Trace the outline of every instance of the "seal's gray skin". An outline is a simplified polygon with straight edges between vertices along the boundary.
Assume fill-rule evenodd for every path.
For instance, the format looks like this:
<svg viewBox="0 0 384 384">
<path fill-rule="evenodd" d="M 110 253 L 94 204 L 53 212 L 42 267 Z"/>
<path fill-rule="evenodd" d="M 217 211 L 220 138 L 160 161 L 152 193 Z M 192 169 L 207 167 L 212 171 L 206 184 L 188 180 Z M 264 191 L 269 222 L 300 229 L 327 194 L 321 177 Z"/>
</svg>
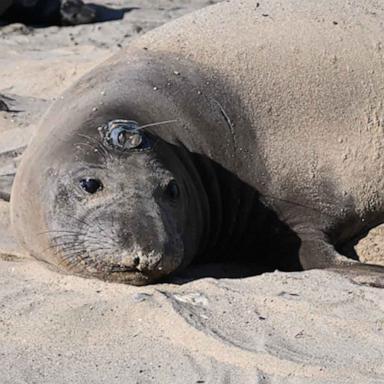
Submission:
<svg viewBox="0 0 384 384">
<path fill-rule="evenodd" d="M 193 260 L 247 257 L 252 260 L 266 260 L 268 252 L 275 256 L 271 263 L 281 268 L 330 268 L 352 274 L 357 281 L 382 286 L 384 282 L 383 268 L 361 264 L 342 255 L 341 248 L 384 220 L 383 127 L 384 51 L 380 40 L 384 33 L 384 12 L 375 1 L 273 0 L 258 3 L 246 0 L 221 3 L 168 24 L 136 40 L 129 48 L 92 71 L 65 93 L 48 112 L 25 155 L 15 180 L 11 199 L 13 226 L 20 241 L 36 257 L 75 273 L 135 284 L 149 283 L 183 268 Z M 119 119 L 137 126 L 166 121 L 173 121 L 140 130 L 152 144 L 141 152 L 129 149 L 121 152 L 105 139 L 108 125 Z M 104 187 L 91 194 L 78 187 L 88 179 L 99 180 Z M 180 194 L 169 193 L 171 183 L 177 183 Z"/>
</svg>

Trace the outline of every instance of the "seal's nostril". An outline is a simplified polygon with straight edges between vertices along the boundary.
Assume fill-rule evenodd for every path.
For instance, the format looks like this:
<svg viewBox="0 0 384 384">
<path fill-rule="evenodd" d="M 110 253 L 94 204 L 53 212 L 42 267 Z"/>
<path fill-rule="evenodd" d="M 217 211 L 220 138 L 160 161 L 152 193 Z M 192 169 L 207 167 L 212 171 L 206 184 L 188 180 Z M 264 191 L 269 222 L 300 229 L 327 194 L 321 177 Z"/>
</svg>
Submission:
<svg viewBox="0 0 384 384">
<path fill-rule="evenodd" d="M 100 180 L 96 179 L 87 178 L 85 179 L 81 179 L 80 182 L 80 187 L 88 193 L 93 194 L 102 189 L 104 187 L 103 186 Z"/>
<path fill-rule="evenodd" d="M 135 257 L 133 260 L 133 262 L 135 266 L 139 265 L 140 261 L 140 258 L 139 257 Z"/>
</svg>

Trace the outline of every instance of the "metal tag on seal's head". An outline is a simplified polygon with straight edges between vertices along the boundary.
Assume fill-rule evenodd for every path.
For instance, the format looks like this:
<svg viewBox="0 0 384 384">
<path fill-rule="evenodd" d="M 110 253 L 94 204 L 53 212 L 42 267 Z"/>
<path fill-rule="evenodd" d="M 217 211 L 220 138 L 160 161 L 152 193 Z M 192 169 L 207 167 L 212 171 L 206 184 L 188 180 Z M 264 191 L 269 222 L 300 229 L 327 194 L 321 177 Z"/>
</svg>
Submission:
<svg viewBox="0 0 384 384">
<path fill-rule="evenodd" d="M 139 130 L 139 125 L 136 121 L 130 120 L 113 120 L 98 128 L 99 131 L 103 138 L 105 143 L 109 146 L 115 149 L 122 151 L 136 149 L 146 149 L 148 144 L 143 133 Z"/>
</svg>

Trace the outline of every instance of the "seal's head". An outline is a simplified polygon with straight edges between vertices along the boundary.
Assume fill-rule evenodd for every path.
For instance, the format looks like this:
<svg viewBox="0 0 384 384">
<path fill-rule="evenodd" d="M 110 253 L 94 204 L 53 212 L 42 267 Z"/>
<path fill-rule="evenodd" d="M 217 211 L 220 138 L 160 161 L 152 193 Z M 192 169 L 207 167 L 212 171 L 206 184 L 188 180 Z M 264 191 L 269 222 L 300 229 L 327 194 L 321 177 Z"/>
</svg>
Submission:
<svg viewBox="0 0 384 384">
<path fill-rule="evenodd" d="M 201 230 L 202 209 L 199 197 L 200 192 L 188 165 L 188 156 L 184 157 L 182 150 L 150 133 L 133 120 L 112 120 L 85 130 L 64 140 L 50 141 L 54 148 L 45 148 L 49 153 L 50 161 L 37 179 L 24 170 L 29 165 L 24 165 L 23 176 L 17 187 L 25 196 L 29 187 L 29 203 L 24 200 L 19 204 L 24 208 L 19 210 L 17 192 L 12 205 L 14 222 L 26 246 L 34 256 L 73 273 L 137 285 L 147 284 L 171 273 L 188 264 L 197 252 Z M 32 220 L 34 228 L 25 228 Z"/>
</svg>

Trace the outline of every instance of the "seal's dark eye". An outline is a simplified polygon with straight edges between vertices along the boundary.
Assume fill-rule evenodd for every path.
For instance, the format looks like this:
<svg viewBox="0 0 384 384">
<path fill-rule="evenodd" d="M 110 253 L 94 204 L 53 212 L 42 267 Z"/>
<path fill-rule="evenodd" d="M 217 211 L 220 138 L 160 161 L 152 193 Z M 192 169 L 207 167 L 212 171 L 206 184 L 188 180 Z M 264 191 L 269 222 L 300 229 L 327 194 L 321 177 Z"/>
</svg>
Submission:
<svg viewBox="0 0 384 384">
<path fill-rule="evenodd" d="M 170 199 L 175 200 L 179 197 L 180 193 L 180 189 L 175 180 L 171 180 L 168 184 L 165 190 L 165 193 Z"/>
<path fill-rule="evenodd" d="M 93 194 L 102 189 L 104 187 L 103 186 L 100 180 L 96 179 L 87 178 L 85 179 L 80 180 L 80 185 L 82 189 L 88 193 Z"/>
</svg>

